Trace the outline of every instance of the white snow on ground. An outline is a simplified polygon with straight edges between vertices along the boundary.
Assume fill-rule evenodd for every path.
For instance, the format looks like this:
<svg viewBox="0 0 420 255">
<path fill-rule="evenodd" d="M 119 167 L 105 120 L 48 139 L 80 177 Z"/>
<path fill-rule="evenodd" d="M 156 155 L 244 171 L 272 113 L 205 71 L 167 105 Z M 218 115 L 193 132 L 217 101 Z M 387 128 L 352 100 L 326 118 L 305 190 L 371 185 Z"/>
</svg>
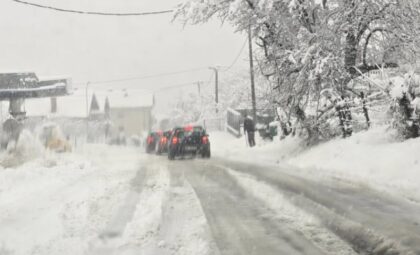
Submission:
<svg viewBox="0 0 420 255">
<path fill-rule="evenodd" d="M 215 254 L 207 223 L 199 201 L 191 186 L 185 181 L 175 186 L 170 184 L 171 180 L 165 159 L 148 157 L 137 148 L 107 146 L 103 145 L 86 145 L 77 149 L 75 153 L 58 154 L 42 150 L 30 157 L 26 157 L 33 148 L 40 148 L 27 141 L 25 148 L 20 148 L 18 154 L 4 154 L 0 156 L 0 161 L 10 168 L 0 168 L 0 254 L 24 255 L 29 254 L 41 255 L 54 254 L 158 254 L 165 255 L 180 254 L 187 255 L 204 254 Z"/>
<path fill-rule="evenodd" d="M 122 151 L 101 146 L 91 146 L 83 149 L 84 154 L 46 154 L 15 168 L 0 169 L 0 246 L 12 254 L 82 254 L 87 248 L 87 240 L 98 234 L 104 227 L 128 189 L 129 182 L 133 177 L 138 164 L 138 153 L 128 149 Z M 122 166 L 121 162 L 126 162 Z"/>
<path fill-rule="evenodd" d="M 336 255 L 354 255 L 356 254 L 350 246 L 333 233 L 325 228 L 321 222 L 316 218 L 293 205 L 292 203 L 274 188 L 268 184 L 261 181 L 257 180 L 252 176 L 247 174 L 239 173 L 231 169 L 227 169 L 230 175 L 232 175 L 245 190 L 258 199 L 264 202 L 270 210 L 274 212 L 276 218 L 284 228 L 301 233 L 310 241 L 316 245 L 327 254 Z"/>
<path fill-rule="evenodd" d="M 15 167 L 28 161 L 38 158 L 42 156 L 44 152 L 44 147 L 39 140 L 34 137 L 33 134 L 26 130 L 22 130 L 19 141 L 15 144 L 14 142 L 10 142 L 6 151 L 1 151 L 0 156 L 0 166 L 8 168 L 9 167 Z"/>
<path fill-rule="evenodd" d="M 196 196 L 191 186 L 187 183 L 175 187 L 169 184 L 171 181 L 168 170 L 164 164 L 149 162 L 145 178 L 146 182 L 139 196 L 132 219 L 128 223 L 121 234 L 114 230 L 112 225 L 105 228 L 104 232 L 105 236 L 101 235 L 91 241 L 91 245 L 89 254 L 139 254 L 152 255 L 156 254 L 165 255 L 173 255 L 178 254 L 187 255 L 204 254 L 202 255 L 214 254 L 213 242 L 210 236 L 206 219 Z M 126 207 L 122 207 L 121 210 L 126 210 Z M 125 212 L 122 211 L 124 217 Z"/>
<path fill-rule="evenodd" d="M 212 148 L 212 153 L 213 155 L 222 157 L 245 160 L 249 160 L 253 162 L 279 162 L 297 155 L 304 150 L 303 149 L 299 140 L 294 138 L 277 141 L 271 143 L 260 139 L 258 134 L 256 134 L 256 142 L 257 146 L 251 149 L 247 144 L 245 137 L 235 138 L 226 132 L 214 132 L 209 134 Z"/>
<path fill-rule="evenodd" d="M 331 142 L 306 151 L 297 157 L 290 159 L 288 163 L 304 168 L 313 169 L 313 173 L 326 172 L 323 174 L 334 176 L 340 179 L 360 180 L 380 189 L 385 189 L 391 191 L 396 191 L 408 198 L 420 201 L 420 158 L 419 154 L 420 148 L 420 139 L 414 139 L 402 142 L 393 141 L 392 134 L 387 133 L 384 128 L 378 128 L 365 132 L 359 133 L 349 139 L 338 139 Z"/>
<path fill-rule="evenodd" d="M 158 168 L 153 168 L 157 171 L 147 172 L 147 176 L 145 185 L 140 195 L 139 201 L 136 206 L 132 221 L 128 223 L 121 237 L 117 238 L 112 245 L 117 251 L 113 253 L 97 253 L 100 254 L 153 254 L 153 251 L 158 248 L 160 244 L 160 240 L 157 239 L 161 225 L 163 212 L 163 203 L 169 188 L 169 177 L 168 172 Z"/>
<path fill-rule="evenodd" d="M 194 255 L 198 254 L 203 255 L 219 255 L 216 245 L 212 239 L 208 224 L 199 200 L 192 186 L 182 177 L 176 185 L 172 184 L 169 193 L 164 202 L 164 212 L 160 237 L 160 251 L 153 254 L 173 254 Z M 172 178 L 171 182 L 175 181 Z"/>
<path fill-rule="evenodd" d="M 404 195 L 408 199 L 420 201 L 420 158 L 419 154 L 420 148 L 420 139 L 413 139 L 401 142 L 394 139 L 395 135 L 384 127 L 376 127 L 366 131 L 358 133 L 347 139 L 338 138 L 317 146 L 307 149 L 297 138 L 288 138 L 282 141 L 276 140 L 272 143 L 265 143 L 261 141 L 257 141 L 258 146 L 254 148 L 247 148 L 244 137 L 237 139 L 226 133 L 217 132 L 211 134 L 213 155 L 256 163 L 289 165 L 288 169 L 293 169 L 295 174 L 309 175 L 314 178 L 334 178 L 334 180 L 343 180 L 370 185 L 374 188 Z"/>
<path fill-rule="evenodd" d="M 26 143 L 17 145 L 19 154 L 0 154 L 0 206 L 0 254 L 134 254 L 199 254 L 217 254 L 199 201 L 190 184 L 181 175 L 173 180 L 164 158 L 146 156 L 137 148 L 88 145 L 76 149 L 75 153 L 59 154 L 46 151 L 28 134 L 24 134 Z M 368 131 L 359 133 L 347 139 L 337 139 L 305 150 L 299 140 L 291 138 L 271 143 L 260 142 L 256 148 L 247 148 L 244 139 L 236 139 L 225 133 L 212 133 L 210 137 L 212 143 L 213 155 L 262 164 L 288 164 L 287 167 L 279 167 L 279 171 L 288 171 L 311 178 L 320 178 L 365 184 L 391 192 L 398 192 L 409 198 L 420 200 L 420 185 L 419 164 L 420 138 L 396 143 L 384 128 L 374 128 Z M 249 176 L 230 172 L 252 195 L 267 203 L 268 207 L 291 229 L 301 231 L 311 241 L 315 234 L 323 237 L 316 241 L 320 247 L 327 250 L 335 247 L 345 250 L 339 240 L 328 231 L 322 232 L 318 222 L 286 201 L 284 197 L 268 185 Z M 123 223 L 115 225 L 115 219 L 124 219 Z M 127 203 L 131 209 L 125 212 Z M 140 171 L 146 172 L 138 178 Z M 331 240 L 327 244 L 321 240 Z"/>
</svg>

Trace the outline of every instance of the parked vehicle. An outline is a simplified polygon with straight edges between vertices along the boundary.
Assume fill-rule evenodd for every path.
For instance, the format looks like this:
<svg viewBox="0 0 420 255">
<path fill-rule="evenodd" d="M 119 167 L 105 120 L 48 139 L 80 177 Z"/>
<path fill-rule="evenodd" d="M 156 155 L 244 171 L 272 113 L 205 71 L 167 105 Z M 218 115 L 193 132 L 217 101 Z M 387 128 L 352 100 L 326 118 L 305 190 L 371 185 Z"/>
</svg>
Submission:
<svg viewBox="0 0 420 255">
<path fill-rule="evenodd" d="M 157 132 L 150 132 L 147 137 L 146 140 L 145 147 L 146 145 L 146 153 L 151 153 L 155 152 L 159 137 Z"/>
<path fill-rule="evenodd" d="M 209 136 L 206 132 L 203 127 L 199 126 L 189 126 L 182 128 L 174 128 L 171 137 L 169 141 L 168 152 L 168 157 L 171 161 L 177 157 L 184 157 L 187 155 L 191 155 L 192 157 L 199 156 L 206 158 L 210 158 L 211 154 Z"/>
<path fill-rule="evenodd" d="M 68 140 L 68 138 L 65 138 L 60 129 L 58 125 L 54 123 L 49 123 L 45 125 L 44 125 L 41 131 L 40 137 L 39 138 L 46 148 L 52 151 L 60 153 L 67 152 L 71 152 L 72 148 Z"/>
<path fill-rule="evenodd" d="M 160 154 L 169 152 L 168 151 L 168 143 L 170 139 L 172 132 L 173 131 L 164 131 L 160 137 L 159 135 L 159 140 L 157 145 L 156 154 L 160 155 Z"/>
</svg>

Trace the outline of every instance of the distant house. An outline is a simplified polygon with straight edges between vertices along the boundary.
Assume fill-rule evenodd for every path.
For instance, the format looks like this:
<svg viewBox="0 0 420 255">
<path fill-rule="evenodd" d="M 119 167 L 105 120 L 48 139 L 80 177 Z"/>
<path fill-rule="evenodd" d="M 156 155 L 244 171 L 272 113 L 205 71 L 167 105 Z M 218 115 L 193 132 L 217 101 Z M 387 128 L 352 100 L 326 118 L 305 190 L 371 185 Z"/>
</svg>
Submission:
<svg viewBox="0 0 420 255">
<path fill-rule="evenodd" d="M 86 100 L 86 91 L 83 89 L 74 89 L 73 94 L 64 97 L 60 97 L 52 99 L 46 98 L 26 100 L 25 104 L 25 108 L 28 117 L 47 117 L 50 119 L 64 119 L 77 121 L 80 131 L 85 133 L 90 126 L 89 133 L 99 130 L 93 130 L 96 124 L 102 122 L 109 122 L 112 127 L 112 132 L 115 133 L 122 131 L 128 136 L 135 135 L 141 135 L 151 129 L 153 120 L 152 111 L 154 103 L 153 95 L 149 93 L 140 93 L 134 90 L 120 89 L 91 91 L 88 94 L 88 100 Z M 86 126 L 86 118 L 88 122 Z M 89 105 L 87 108 L 87 101 Z"/>
<path fill-rule="evenodd" d="M 151 94 L 146 95 L 128 91 L 129 90 L 115 90 L 96 94 L 99 102 L 103 102 L 104 107 L 102 112 L 105 118 L 108 117 L 114 127 L 114 129 L 123 130 L 126 135 L 140 135 L 150 130 L 152 126 L 153 122 L 152 110 L 154 105 L 153 98 Z"/>
</svg>

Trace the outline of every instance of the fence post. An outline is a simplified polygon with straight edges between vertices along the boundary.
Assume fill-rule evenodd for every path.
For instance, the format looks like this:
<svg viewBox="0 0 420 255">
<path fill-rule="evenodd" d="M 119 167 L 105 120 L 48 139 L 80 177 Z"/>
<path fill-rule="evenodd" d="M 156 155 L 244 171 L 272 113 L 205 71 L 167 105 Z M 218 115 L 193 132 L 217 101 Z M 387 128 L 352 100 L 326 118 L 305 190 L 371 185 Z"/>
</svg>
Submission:
<svg viewBox="0 0 420 255">
<path fill-rule="evenodd" d="M 370 121 L 368 110 L 366 103 L 366 99 L 364 93 L 365 92 L 361 92 L 360 94 L 362 101 L 362 106 L 363 110 L 367 125 L 367 129 L 369 129 L 371 124 Z"/>
</svg>

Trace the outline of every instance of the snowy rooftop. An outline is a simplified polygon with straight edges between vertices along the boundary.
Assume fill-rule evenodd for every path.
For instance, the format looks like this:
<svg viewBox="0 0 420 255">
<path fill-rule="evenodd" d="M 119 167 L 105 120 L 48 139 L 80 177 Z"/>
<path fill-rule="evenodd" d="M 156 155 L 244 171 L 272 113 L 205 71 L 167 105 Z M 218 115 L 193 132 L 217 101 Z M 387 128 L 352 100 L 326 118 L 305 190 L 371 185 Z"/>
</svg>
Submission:
<svg viewBox="0 0 420 255">
<path fill-rule="evenodd" d="M 95 93 L 101 111 L 103 111 L 105 103 L 105 99 L 108 97 L 111 108 L 127 108 L 150 107 L 153 105 L 153 95 L 142 91 L 130 90 L 112 90 L 97 90 L 95 91 L 89 90 L 88 93 L 89 108 L 93 93 Z M 57 98 L 57 114 L 55 115 L 66 117 L 86 117 L 86 95 L 84 89 L 74 89 L 72 95 Z M 27 116 L 43 116 L 50 115 L 51 103 L 49 98 L 41 98 L 37 99 L 27 99 L 25 102 L 25 109 L 27 113 Z"/>
</svg>

